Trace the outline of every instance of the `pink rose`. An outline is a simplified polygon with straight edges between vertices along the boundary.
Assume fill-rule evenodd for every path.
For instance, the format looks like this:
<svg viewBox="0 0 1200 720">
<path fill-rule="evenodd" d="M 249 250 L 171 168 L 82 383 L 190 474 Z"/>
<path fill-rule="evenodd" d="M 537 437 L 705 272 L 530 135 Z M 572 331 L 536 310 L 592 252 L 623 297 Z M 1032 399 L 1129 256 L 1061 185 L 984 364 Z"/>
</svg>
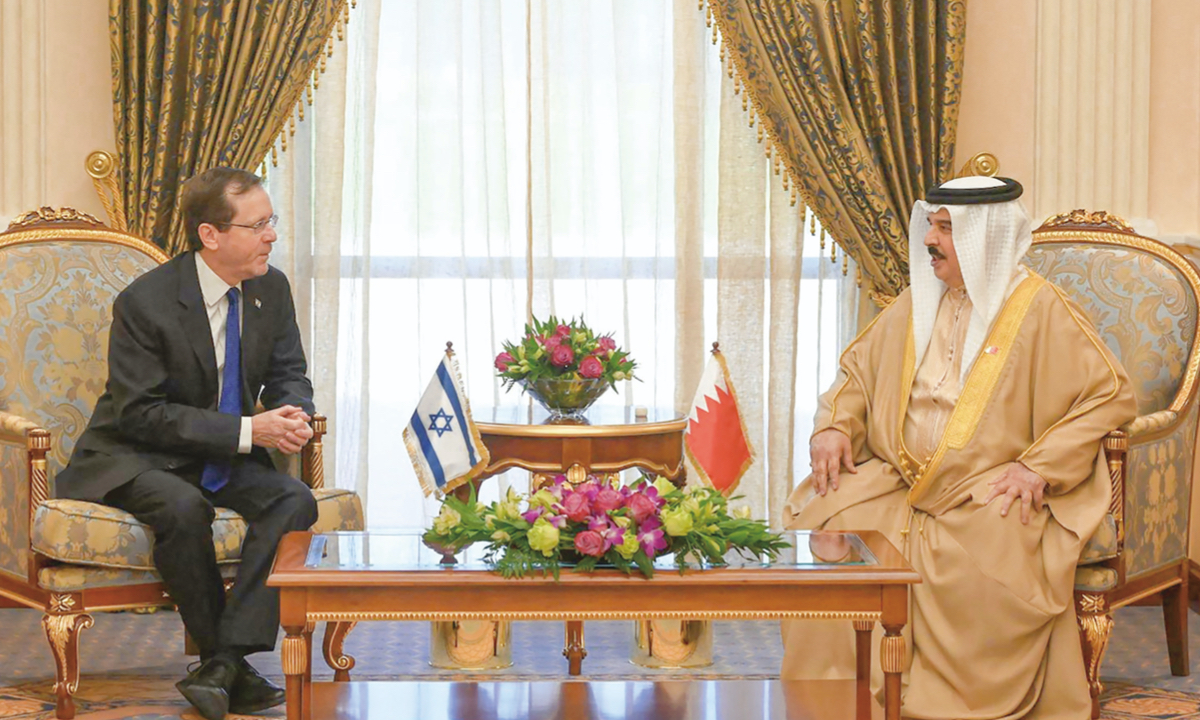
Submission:
<svg viewBox="0 0 1200 720">
<path fill-rule="evenodd" d="M 496 356 L 495 363 L 496 369 L 502 372 L 507 371 L 508 365 L 514 362 L 515 358 L 508 352 L 503 352 Z"/>
<path fill-rule="evenodd" d="M 557 335 L 550 336 L 541 338 L 541 342 L 545 348 L 552 351 L 561 345 L 563 338 Z"/>
<path fill-rule="evenodd" d="M 612 351 L 616 350 L 616 344 L 611 336 L 603 336 L 597 339 L 598 350 L 597 350 L 596 354 L 603 358 L 607 359 Z"/>
<path fill-rule="evenodd" d="M 561 345 L 554 348 L 551 354 L 551 364 L 557 367 L 565 367 L 569 365 L 573 362 L 575 357 L 574 352 L 569 346 Z"/>
<path fill-rule="evenodd" d="M 579 367 L 579 373 L 582 378 L 599 378 L 603 373 L 603 365 L 597 357 L 589 355 L 582 360 Z"/>
<path fill-rule="evenodd" d="M 603 487 L 597 494 L 594 504 L 594 510 L 598 512 L 602 512 L 606 513 L 622 506 L 623 500 L 620 492 L 610 487 Z"/>
<path fill-rule="evenodd" d="M 588 498 L 589 502 L 594 502 L 596 496 L 600 489 L 597 483 L 593 480 L 589 479 L 575 488 L 576 492 L 584 494 Z"/>
<path fill-rule="evenodd" d="M 653 499 L 642 493 L 635 493 L 629 497 L 626 502 L 626 506 L 634 520 L 640 525 L 649 517 L 653 515 L 657 512 L 657 505 Z"/>
<path fill-rule="evenodd" d="M 586 530 L 577 534 L 574 539 L 574 545 L 576 550 L 584 555 L 598 557 L 602 555 L 605 551 L 605 544 L 603 539 L 599 533 L 590 530 Z"/>
<path fill-rule="evenodd" d="M 561 337 L 566 337 L 571 334 L 571 330 L 569 326 L 561 324 L 559 324 L 556 329 L 556 334 Z"/>
<path fill-rule="evenodd" d="M 579 492 L 573 492 L 565 497 L 563 501 L 563 506 L 564 512 L 569 519 L 576 522 L 581 522 L 589 516 L 592 510 L 591 505 L 586 494 Z"/>
</svg>

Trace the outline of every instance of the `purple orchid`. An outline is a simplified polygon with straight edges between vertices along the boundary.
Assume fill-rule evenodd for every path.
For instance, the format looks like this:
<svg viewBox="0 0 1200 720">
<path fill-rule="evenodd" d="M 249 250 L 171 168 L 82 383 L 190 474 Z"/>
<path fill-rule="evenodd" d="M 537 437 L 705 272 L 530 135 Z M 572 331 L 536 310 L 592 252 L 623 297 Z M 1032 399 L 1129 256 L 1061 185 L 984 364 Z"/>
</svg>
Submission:
<svg viewBox="0 0 1200 720">
<path fill-rule="evenodd" d="M 537 521 L 545 511 L 545 507 L 539 506 L 529 510 L 522 514 L 522 517 L 531 524 Z"/>
<path fill-rule="evenodd" d="M 661 528 L 662 522 L 655 516 L 651 516 L 641 523 L 637 534 L 637 538 L 643 550 L 650 559 L 654 559 L 659 551 L 666 549 L 668 545 Z"/>
<path fill-rule="evenodd" d="M 589 530 L 597 532 L 604 541 L 604 551 L 607 552 L 613 545 L 621 542 L 624 535 L 623 529 L 610 522 L 606 517 L 599 516 L 595 516 L 591 518 L 588 526 Z"/>
</svg>

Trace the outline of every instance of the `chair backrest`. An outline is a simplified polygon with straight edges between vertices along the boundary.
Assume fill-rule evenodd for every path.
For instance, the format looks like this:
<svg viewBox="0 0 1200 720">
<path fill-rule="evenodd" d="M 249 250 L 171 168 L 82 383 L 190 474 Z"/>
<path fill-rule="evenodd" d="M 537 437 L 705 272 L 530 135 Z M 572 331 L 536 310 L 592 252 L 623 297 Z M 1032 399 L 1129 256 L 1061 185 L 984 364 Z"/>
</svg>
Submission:
<svg viewBox="0 0 1200 720">
<path fill-rule="evenodd" d="M 1189 406 L 1195 394 L 1200 357 L 1196 345 L 1199 317 L 1200 276 L 1192 265 L 1169 246 L 1136 234 L 1122 219 L 1107 213 L 1078 210 L 1051 218 L 1034 232 L 1033 246 L 1024 261 L 1031 269 L 1060 287 L 1089 314 L 1106 344 L 1123 364 L 1133 383 L 1140 416 L 1168 409 L 1181 413 Z"/>
<path fill-rule="evenodd" d="M 1132 382 L 1140 417 L 1160 413 L 1151 423 L 1138 419 L 1142 427 L 1131 439 L 1125 462 L 1125 480 L 1112 502 L 1121 511 L 1125 544 L 1121 562 L 1124 577 L 1134 577 L 1167 567 L 1186 557 L 1189 528 L 1191 483 L 1197 427 L 1196 390 L 1200 354 L 1197 349 L 1200 279 L 1194 266 L 1171 247 L 1136 234 L 1123 220 L 1107 213 L 1079 210 L 1052 218 L 1034 232 L 1034 243 L 1025 261 L 1032 269 L 1063 288 L 1090 316 L 1106 344 L 1122 362 Z"/>
<path fill-rule="evenodd" d="M 18 217 L 0 237 L 0 373 L 0 410 L 25 417 L 51 432 L 51 452 L 47 459 L 50 477 L 66 463 L 107 381 L 108 336 L 114 299 L 132 280 L 168 259 L 160 249 L 132 235 L 110 229 L 92 216 L 69 209 L 44 208 Z"/>
</svg>

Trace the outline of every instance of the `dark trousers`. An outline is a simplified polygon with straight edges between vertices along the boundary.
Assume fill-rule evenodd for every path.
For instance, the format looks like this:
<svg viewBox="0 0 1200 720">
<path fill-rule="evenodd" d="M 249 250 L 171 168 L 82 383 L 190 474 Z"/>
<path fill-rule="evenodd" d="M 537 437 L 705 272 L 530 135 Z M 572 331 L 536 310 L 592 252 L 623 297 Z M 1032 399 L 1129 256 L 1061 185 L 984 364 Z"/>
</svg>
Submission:
<svg viewBox="0 0 1200 720">
<path fill-rule="evenodd" d="M 316 501 L 308 487 L 296 479 L 248 459 L 234 461 L 230 481 L 214 494 L 200 488 L 200 465 L 171 472 L 150 470 L 106 494 L 104 503 L 128 512 L 155 532 L 153 561 L 179 611 L 186 629 L 206 658 L 219 651 L 234 651 L 243 654 L 273 650 L 279 627 L 279 591 L 265 586 L 281 536 L 290 531 L 308 529 L 317 519 Z M 240 514 L 248 524 L 236 578 L 227 599 L 217 564 L 212 531 L 216 507 L 228 508 Z"/>
</svg>

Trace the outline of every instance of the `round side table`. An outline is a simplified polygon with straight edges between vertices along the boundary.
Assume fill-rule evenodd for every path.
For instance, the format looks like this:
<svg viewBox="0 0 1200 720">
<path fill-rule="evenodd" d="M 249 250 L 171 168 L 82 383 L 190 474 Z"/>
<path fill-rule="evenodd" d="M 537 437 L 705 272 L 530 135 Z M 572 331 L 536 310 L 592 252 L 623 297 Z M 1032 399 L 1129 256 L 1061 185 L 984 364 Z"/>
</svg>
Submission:
<svg viewBox="0 0 1200 720">
<path fill-rule="evenodd" d="M 616 406 L 594 406 L 586 412 L 587 424 L 548 424 L 549 414 L 541 407 L 528 402 L 520 405 L 473 409 L 472 414 L 491 459 L 484 471 L 472 481 L 476 486 L 487 478 L 514 468 L 524 469 L 533 473 L 535 487 L 557 474 L 565 474 L 572 485 L 583 482 L 589 474 L 611 476 L 626 469 L 637 468 L 668 479 L 680 487 L 686 481 L 683 457 L 683 439 L 688 423 L 687 416 L 670 409 L 639 409 Z M 579 675 L 585 652 L 582 621 L 568 621 L 566 625 L 564 655 L 568 659 L 570 675 Z M 465 499 L 470 489 L 464 485 L 456 492 Z"/>
</svg>

